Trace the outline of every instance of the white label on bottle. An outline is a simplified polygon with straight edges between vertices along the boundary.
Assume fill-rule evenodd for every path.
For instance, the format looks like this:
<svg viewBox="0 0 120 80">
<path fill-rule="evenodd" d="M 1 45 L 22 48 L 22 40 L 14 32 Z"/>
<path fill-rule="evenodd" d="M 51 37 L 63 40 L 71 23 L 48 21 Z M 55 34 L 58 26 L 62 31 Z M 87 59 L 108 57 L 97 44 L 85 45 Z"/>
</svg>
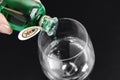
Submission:
<svg viewBox="0 0 120 80">
<path fill-rule="evenodd" d="M 36 26 L 31 26 L 33 27 L 29 27 L 21 31 L 18 35 L 18 39 L 24 41 L 22 40 L 27 40 L 31 38 L 36 35 L 36 34 L 40 32 L 41 28 L 42 27 Z"/>
</svg>

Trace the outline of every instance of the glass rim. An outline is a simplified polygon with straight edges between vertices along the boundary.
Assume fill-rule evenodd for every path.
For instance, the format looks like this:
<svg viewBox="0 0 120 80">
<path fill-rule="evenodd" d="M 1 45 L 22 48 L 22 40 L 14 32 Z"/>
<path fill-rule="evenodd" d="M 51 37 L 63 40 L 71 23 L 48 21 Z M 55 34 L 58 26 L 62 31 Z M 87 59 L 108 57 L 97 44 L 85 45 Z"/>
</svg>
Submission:
<svg viewBox="0 0 120 80">
<path fill-rule="evenodd" d="M 87 46 L 88 42 L 88 39 L 89 37 L 86 29 L 80 21 L 79 23 L 79 21 L 72 18 L 60 18 L 59 20 L 65 19 L 69 20 L 74 21 L 80 24 L 80 28 L 81 26 L 84 32 L 85 32 L 85 36 L 86 40 L 85 41 L 85 46 L 84 44 L 83 48 L 80 52 L 73 56 L 69 58 L 61 59 L 58 60 L 61 61 L 65 61 L 73 59 L 79 56 L 84 50 Z M 39 38 L 42 32 L 43 31 L 41 31 L 38 37 L 38 44 L 40 43 L 41 44 L 39 41 L 40 38 Z M 41 45 L 38 45 L 39 49 L 42 50 L 40 46 Z M 52 59 L 54 58 L 48 57 Z M 43 54 L 43 51 L 42 52 Z"/>
</svg>

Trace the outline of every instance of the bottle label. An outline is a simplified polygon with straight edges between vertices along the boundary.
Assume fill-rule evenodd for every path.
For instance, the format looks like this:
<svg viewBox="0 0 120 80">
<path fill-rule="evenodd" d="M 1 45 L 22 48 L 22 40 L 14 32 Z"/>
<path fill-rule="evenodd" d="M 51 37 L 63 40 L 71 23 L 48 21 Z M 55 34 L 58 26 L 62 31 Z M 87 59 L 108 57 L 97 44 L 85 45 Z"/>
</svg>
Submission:
<svg viewBox="0 0 120 80">
<path fill-rule="evenodd" d="M 18 39 L 21 40 L 27 40 L 31 38 L 37 34 L 41 31 L 41 27 L 37 26 L 31 26 L 33 27 L 29 27 L 21 31 L 18 35 Z"/>
</svg>

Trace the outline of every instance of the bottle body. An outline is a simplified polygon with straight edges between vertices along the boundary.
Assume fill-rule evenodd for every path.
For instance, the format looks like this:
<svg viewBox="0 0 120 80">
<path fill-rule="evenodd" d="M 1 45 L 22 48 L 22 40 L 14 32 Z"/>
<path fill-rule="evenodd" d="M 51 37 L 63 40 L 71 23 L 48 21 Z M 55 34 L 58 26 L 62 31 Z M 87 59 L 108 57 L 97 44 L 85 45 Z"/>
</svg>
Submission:
<svg viewBox="0 0 120 80">
<path fill-rule="evenodd" d="M 39 20 L 44 14 L 45 16 L 45 9 L 43 5 L 41 5 L 43 4 L 32 0 L 1 0 L 0 5 L 0 11 L 3 15 L 4 13 L 4 15 L 10 24 L 13 29 L 17 31 L 20 31 L 26 28 L 27 27 L 31 26 L 35 26 L 38 25 Z"/>
</svg>

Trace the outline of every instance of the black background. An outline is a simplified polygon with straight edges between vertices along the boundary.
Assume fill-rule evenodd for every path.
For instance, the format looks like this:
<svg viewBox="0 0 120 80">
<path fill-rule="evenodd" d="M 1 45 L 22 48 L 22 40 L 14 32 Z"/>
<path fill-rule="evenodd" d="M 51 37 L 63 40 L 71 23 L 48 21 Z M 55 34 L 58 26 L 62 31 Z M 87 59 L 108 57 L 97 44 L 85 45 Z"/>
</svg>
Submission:
<svg viewBox="0 0 120 80">
<path fill-rule="evenodd" d="M 93 43 L 96 59 L 94 67 L 91 73 L 88 78 L 91 80 L 120 80 L 120 10 L 119 1 L 111 0 L 62 0 L 42 0 L 42 2 L 46 8 L 47 12 L 47 14 L 53 17 L 55 16 L 59 18 L 64 17 L 68 17 L 73 18 L 79 21 L 84 25 L 88 32 Z M 37 36 L 29 40 L 25 41 L 20 41 L 16 38 L 18 33 L 14 31 L 14 33 L 10 36 L 2 34 L 0 34 L 0 80 L 48 80 L 47 78 L 43 73 L 39 62 L 37 50 L 38 46 L 37 45 Z"/>
</svg>

